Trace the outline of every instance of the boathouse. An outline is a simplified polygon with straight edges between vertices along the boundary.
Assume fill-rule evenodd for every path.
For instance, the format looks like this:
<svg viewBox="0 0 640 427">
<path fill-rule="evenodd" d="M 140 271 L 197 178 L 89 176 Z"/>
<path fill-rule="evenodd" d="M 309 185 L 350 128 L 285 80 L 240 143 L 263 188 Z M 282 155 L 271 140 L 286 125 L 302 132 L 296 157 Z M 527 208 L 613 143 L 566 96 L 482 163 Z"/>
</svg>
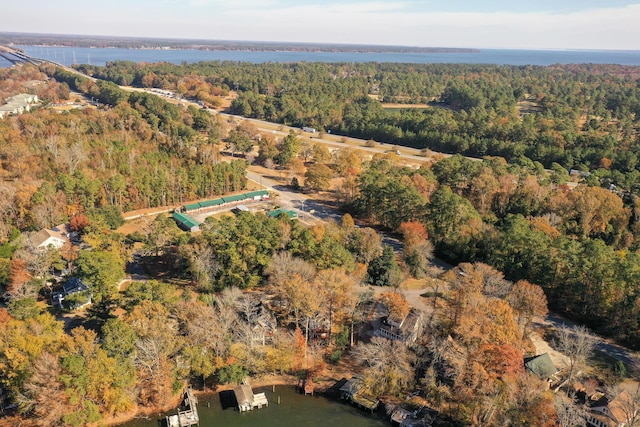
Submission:
<svg viewBox="0 0 640 427">
<path fill-rule="evenodd" d="M 252 410 L 256 408 L 260 409 L 264 406 L 268 406 L 268 401 L 266 397 L 265 393 L 260 393 L 254 394 L 252 389 L 250 385 L 242 384 L 236 387 L 235 387 L 233 391 L 235 396 L 239 411 L 243 412 Z"/>
</svg>

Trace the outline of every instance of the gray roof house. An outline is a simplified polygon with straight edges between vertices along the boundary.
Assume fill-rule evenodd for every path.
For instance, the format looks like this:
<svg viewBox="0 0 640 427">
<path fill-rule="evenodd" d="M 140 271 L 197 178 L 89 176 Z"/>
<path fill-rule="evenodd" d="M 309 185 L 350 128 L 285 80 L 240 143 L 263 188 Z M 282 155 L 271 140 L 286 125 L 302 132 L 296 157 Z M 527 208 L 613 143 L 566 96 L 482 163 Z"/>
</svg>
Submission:
<svg viewBox="0 0 640 427">
<path fill-rule="evenodd" d="M 414 343 L 416 340 L 419 332 L 422 315 L 421 310 L 411 309 L 409 313 L 402 319 L 396 319 L 389 317 L 381 324 L 380 328 L 376 330 L 374 334 L 388 339 L 401 341 L 408 345 Z"/>
<path fill-rule="evenodd" d="M 66 306 L 66 308 L 75 309 L 86 305 L 92 303 L 92 294 L 88 286 L 82 282 L 79 278 L 73 277 L 63 284 L 62 291 L 53 293 L 52 298 L 52 305 L 61 307 L 62 308 Z M 68 303 L 64 303 L 65 299 Z"/>
</svg>

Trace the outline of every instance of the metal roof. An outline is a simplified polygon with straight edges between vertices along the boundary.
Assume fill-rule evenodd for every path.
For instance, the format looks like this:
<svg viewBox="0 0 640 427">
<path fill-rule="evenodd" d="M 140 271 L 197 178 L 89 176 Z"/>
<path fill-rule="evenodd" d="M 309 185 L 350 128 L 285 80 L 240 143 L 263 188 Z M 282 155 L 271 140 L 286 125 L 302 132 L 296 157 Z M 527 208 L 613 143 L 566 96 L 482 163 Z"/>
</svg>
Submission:
<svg viewBox="0 0 640 427">
<path fill-rule="evenodd" d="M 176 212 L 173 213 L 173 218 L 180 224 L 190 229 L 197 227 L 200 225 L 197 221 L 188 215 Z"/>
<path fill-rule="evenodd" d="M 239 201 L 244 200 L 248 198 L 246 194 L 239 194 L 235 195 L 228 195 L 223 197 L 222 199 L 225 203 L 229 203 Z"/>
<path fill-rule="evenodd" d="M 548 378 L 554 375 L 557 371 L 548 353 L 543 353 L 543 354 L 530 358 L 525 359 L 525 367 L 535 374 L 544 379 Z"/>
<path fill-rule="evenodd" d="M 260 196 L 266 196 L 268 195 L 268 191 L 264 190 L 257 190 L 259 191 L 254 191 L 246 193 L 247 198 L 254 198 Z"/>
<path fill-rule="evenodd" d="M 268 216 L 272 217 L 276 217 L 283 213 L 287 214 L 290 219 L 298 218 L 296 217 L 298 216 L 295 211 L 283 209 L 277 209 L 267 213 Z"/>
<path fill-rule="evenodd" d="M 205 208 L 215 206 L 219 206 L 223 204 L 224 204 L 224 200 L 221 198 L 217 198 L 219 199 L 214 199 L 203 201 L 199 203 L 200 207 Z"/>
</svg>

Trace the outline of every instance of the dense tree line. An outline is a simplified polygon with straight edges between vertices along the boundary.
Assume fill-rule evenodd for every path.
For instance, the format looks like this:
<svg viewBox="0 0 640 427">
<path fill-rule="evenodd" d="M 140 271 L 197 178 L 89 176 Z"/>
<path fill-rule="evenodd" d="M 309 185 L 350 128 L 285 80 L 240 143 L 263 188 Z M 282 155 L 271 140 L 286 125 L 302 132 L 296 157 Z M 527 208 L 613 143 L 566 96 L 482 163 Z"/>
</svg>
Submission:
<svg viewBox="0 0 640 427">
<path fill-rule="evenodd" d="M 467 261 L 486 262 L 505 274 L 511 280 L 527 279 L 543 287 L 553 308 L 588 325 L 599 332 L 612 336 L 634 347 L 638 346 L 638 325 L 640 314 L 638 310 L 637 275 L 639 237 L 636 216 L 638 199 L 623 200 L 620 195 L 597 186 L 580 185 L 572 190 L 564 184 L 554 184 L 547 173 L 533 164 L 523 165 L 507 164 L 500 159 L 485 159 L 482 163 L 459 156 L 454 156 L 418 170 L 396 166 L 384 158 L 372 161 L 359 177 L 359 195 L 350 206 L 356 213 L 392 229 L 411 221 L 422 222 L 439 255 L 453 262 Z"/>
<path fill-rule="evenodd" d="M 162 87 L 188 93 L 184 82 L 194 80 L 202 82 L 202 93 L 225 92 L 236 88 L 240 93 L 230 109 L 233 113 L 302 127 L 309 125 L 336 133 L 414 147 L 475 156 L 501 156 L 509 160 L 524 156 L 549 168 L 555 162 L 566 168 L 596 171 L 598 178 L 612 181 L 628 190 L 637 185 L 639 173 L 636 155 L 638 140 L 638 115 L 640 111 L 640 92 L 638 67 L 606 65 L 528 66 L 503 66 L 456 64 L 256 64 L 225 62 L 208 62 L 179 66 L 168 64 L 139 64 L 117 61 L 102 67 L 82 66 L 82 70 L 92 75 L 120 83 L 128 83 L 145 87 Z M 373 98 L 402 103 L 427 102 L 431 107 L 420 109 L 384 109 L 380 102 Z M 154 77 L 143 82 L 146 74 Z"/>
</svg>

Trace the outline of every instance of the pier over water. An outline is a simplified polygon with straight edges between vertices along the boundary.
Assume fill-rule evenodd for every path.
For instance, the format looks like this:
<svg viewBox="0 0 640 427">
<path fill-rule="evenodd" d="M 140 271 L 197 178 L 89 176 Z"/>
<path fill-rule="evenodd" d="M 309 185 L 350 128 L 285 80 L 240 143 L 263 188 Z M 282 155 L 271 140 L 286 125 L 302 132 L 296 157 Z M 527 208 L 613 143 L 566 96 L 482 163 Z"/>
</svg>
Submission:
<svg viewBox="0 0 640 427">
<path fill-rule="evenodd" d="M 190 388 L 187 388 L 184 394 L 184 402 L 183 404 L 184 410 L 178 412 L 178 414 L 173 415 L 169 415 L 165 417 L 167 427 L 188 427 L 200 424 L 199 423 L 199 417 L 197 409 L 197 399 Z"/>
</svg>

